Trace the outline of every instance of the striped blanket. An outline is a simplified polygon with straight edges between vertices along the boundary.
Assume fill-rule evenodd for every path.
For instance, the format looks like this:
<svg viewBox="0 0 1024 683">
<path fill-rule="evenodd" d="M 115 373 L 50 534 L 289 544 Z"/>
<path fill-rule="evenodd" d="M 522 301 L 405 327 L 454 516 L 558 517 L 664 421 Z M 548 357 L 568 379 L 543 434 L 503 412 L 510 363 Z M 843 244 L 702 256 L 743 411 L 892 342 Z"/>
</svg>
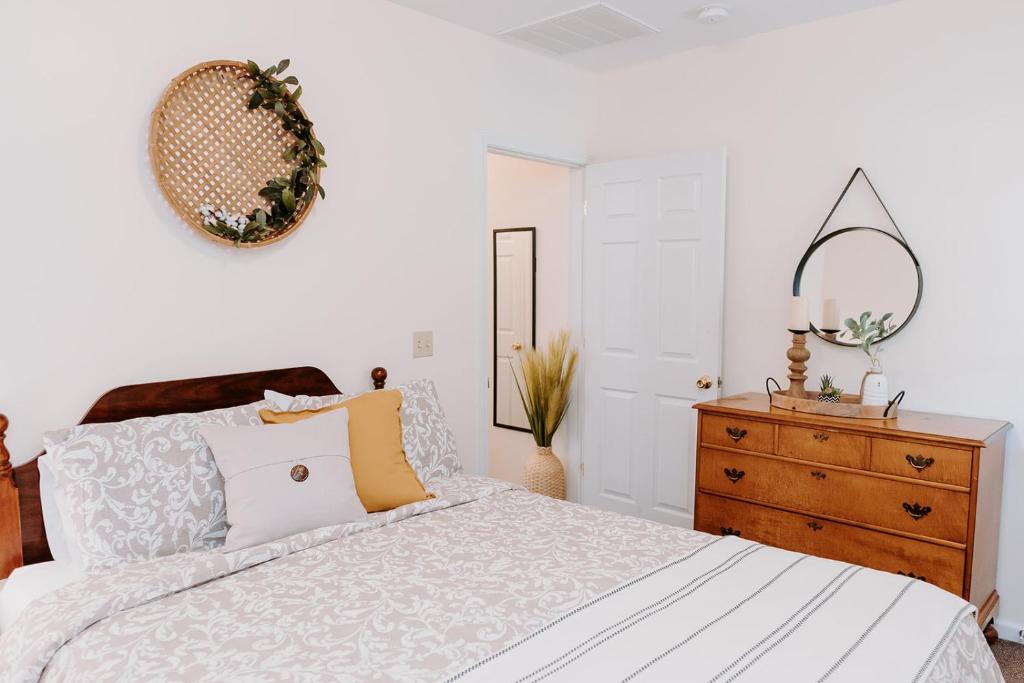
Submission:
<svg viewBox="0 0 1024 683">
<path fill-rule="evenodd" d="M 524 683 L 574 681 L 829 681 L 833 682 L 967 680 L 967 672 L 933 671 L 939 654 L 964 622 L 972 629 L 973 607 L 956 596 L 914 579 L 764 546 L 729 535 L 632 580 L 567 613 L 560 618 L 449 679 L 465 683 L 502 680 Z M 1001 681 L 998 671 L 991 670 L 980 679 Z M 980 680 L 976 671 L 968 679 Z"/>
</svg>

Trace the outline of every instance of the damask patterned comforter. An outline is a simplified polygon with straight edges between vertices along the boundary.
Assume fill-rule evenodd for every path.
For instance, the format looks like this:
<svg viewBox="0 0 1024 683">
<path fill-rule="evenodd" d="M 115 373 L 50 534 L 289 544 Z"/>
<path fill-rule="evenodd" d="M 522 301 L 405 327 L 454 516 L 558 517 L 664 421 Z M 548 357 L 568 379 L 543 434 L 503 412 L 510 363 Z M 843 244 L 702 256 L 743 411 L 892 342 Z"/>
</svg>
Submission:
<svg viewBox="0 0 1024 683">
<path fill-rule="evenodd" d="M 487 478 L 459 476 L 430 482 L 438 498 L 372 516 L 364 522 L 326 528 L 236 552 L 198 551 L 113 568 L 38 599 L 0 639 L 0 681 L 369 681 L 515 680 L 524 669 L 538 680 L 547 676 L 544 657 L 580 634 L 580 627 L 565 628 L 572 615 L 591 614 L 594 604 L 629 612 L 631 599 L 640 609 L 655 576 L 660 581 L 686 581 L 664 569 L 696 566 L 719 553 L 758 553 L 760 546 L 671 527 L 540 497 Z M 1003 680 L 966 604 L 952 601 L 953 619 L 937 638 L 890 642 L 889 654 L 920 659 L 916 681 L 985 683 Z M 635 673 L 630 680 L 690 680 L 691 665 L 712 653 L 742 655 L 750 646 L 732 629 L 721 630 L 669 667 L 649 667 Z M 705 613 L 731 610 L 739 597 L 708 580 L 699 587 Z M 820 680 L 827 672 L 794 657 L 780 665 L 788 681 Z M 622 680 L 621 667 L 588 669 L 587 680 Z M 744 680 L 766 680 L 749 668 L 729 672 Z M 865 644 L 871 634 L 832 649 Z M 892 680 L 880 666 L 875 681 Z M 779 607 L 779 622 L 790 616 Z M 846 565 L 827 563 L 832 572 Z M 913 591 L 937 590 L 920 584 Z"/>
</svg>

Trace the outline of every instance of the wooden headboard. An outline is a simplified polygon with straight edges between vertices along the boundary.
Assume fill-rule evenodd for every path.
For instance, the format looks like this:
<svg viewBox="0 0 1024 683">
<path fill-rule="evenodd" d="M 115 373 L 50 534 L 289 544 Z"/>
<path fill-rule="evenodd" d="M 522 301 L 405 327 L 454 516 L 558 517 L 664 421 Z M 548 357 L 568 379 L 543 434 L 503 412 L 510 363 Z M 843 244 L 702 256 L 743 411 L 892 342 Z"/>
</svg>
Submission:
<svg viewBox="0 0 1024 683">
<path fill-rule="evenodd" d="M 241 405 L 262 400 L 267 389 L 287 394 L 327 395 L 342 393 L 322 370 L 312 367 L 293 368 L 123 386 L 112 390 L 101 396 L 87 412 L 79 424 L 109 422 L 181 412 L 198 412 Z M 12 468 L 8 451 L 3 444 L 8 425 L 7 417 L 0 415 L 0 579 L 6 578 L 15 567 L 52 560 L 43 524 L 39 485 L 39 474 L 36 458 L 25 464 Z M 371 372 L 374 388 L 381 389 L 385 384 L 388 372 L 379 366 Z"/>
</svg>

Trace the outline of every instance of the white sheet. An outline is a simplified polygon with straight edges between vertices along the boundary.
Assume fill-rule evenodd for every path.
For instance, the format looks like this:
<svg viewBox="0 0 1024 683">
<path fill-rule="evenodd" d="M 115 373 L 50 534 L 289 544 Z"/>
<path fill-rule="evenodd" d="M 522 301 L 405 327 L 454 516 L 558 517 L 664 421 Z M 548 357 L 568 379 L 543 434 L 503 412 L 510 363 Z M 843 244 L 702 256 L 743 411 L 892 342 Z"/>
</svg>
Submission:
<svg viewBox="0 0 1024 683">
<path fill-rule="evenodd" d="M 54 560 L 60 562 L 73 561 L 64 533 L 64 525 L 57 497 L 55 476 L 48 456 L 44 454 L 37 459 L 37 464 L 39 472 L 39 487 L 44 528 L 51 554 Z"/>
<path fill-rule="evenodd" d="M 70 583 L 82 577 L 82 571 L 69 562 L 50 561 L 18 568 L 10 575 L 0 592 L 0 633 L 4 632 L 30 603 L 38 598 Z"/>
</svg>

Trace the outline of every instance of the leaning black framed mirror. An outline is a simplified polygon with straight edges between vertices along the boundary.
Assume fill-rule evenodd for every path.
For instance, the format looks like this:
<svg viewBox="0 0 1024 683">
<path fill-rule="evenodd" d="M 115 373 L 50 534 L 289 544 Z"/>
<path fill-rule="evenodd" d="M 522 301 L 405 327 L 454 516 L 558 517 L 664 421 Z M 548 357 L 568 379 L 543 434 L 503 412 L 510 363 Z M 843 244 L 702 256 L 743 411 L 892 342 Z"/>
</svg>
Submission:
<svg viewBox="0 0 1024 683">
<path fill-rule="evenodd" d="M 536 345 L 536 229 L 531 227 L 497 229 L 493 230 L 493 300 L 492 304 L 493 328 L 493 426 L 527 432 L 531 432 L 513 372 L 519 351 Z"/>
<path fill-rule="evenodd" d="M 846 227 L 817 238 L 808 248 L 799 262 L 794 276 L 793 295 L 804 296 L 808 303 L 811 330 L 821 339 L 837 345 L 854 347 L 858 344 L 843 334 L 846 318 L 857 318 L 863 311 L 870 311 L 876 315 L 892 312 L 894 325 L 891 332 L 874 343 L 879 343 L 902 331 L 917 312 L 923 294 L 923 274 L 918 259 L 905 241 L 892 233 L 874 227 Z"/>
</svg>

